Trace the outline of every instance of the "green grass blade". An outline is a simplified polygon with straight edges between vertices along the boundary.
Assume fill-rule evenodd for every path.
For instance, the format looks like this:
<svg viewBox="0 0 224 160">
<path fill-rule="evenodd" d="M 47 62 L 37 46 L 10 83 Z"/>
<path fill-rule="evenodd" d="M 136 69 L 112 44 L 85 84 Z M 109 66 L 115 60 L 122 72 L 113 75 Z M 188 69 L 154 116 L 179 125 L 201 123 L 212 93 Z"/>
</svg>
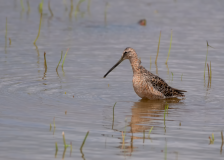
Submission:
<svg viewBox="0 0 224 160">
<path fill-rule="evenodd" d="M 64 132 L 62 132 L 63 139 L 64 147 L 68 146 L 66 144 L 66 142 Z"/>
<path fill-rule="evenodd" d="M 64 64 L 64 63 L 67 53 L 69 49 L 70 48 L 68 48 L 65 54 L 62 64 L 62 69 Z"/>
<path fill-rule="evenodd" d="M 171 29 L 171 36 L 170 41 L 170 45 L 168 53 L 167 59 L 165 64 L 167 64 L 169 57 L 171 48 L 172 40 L 172 33 L 173 31 Z"/>
<path fill-rule="evenodd" d="M 89 132 L 89 130 L 86 134 L 86 135 L 80 148 L 81 151 L 83 147 L 88 136 Z"/>
<path fill-rule="evenodd" d="M 148 134 L 148 138 L 149 137 L 151 132 L 153 128 L 153 126 L 152 126 Z"/>
<path fill-rule="evenodd" d="M 155 62 L 157 65 L 157 61 L 159 52 L 160 41 L 161 37 L 161 30 L 160 32 L 159 39 L 157 51 L 157 54 Z"/>
<path fill-rule="evenodd" d="M 44 0 L 41 0 L 41 1 L 39 5 L 39 11 L 41 14 L 43 10 L 43 6 Z"/>
<path fill-rule="evenodd" d="M 38 38 L 39 38 L 41 26 L 42 16 L 42 12 L 40 15 L 40 20 L 38 32 L 37 36 L 34 42 L 33 43 L 35 44 Z"/>
<path fill-rule="evenodd" d="M 204 79 L 205 81 L 205 76 L 206 66 L 208 53 L 208 49 L 209 45 L 207 40 L 207 52 L 205 62 L 204 75 Z"/>
<path fill-rule="evenodd" d="M 61 51 L 61 57 L 58 64 L 56 68 L 56 72 L 58 68 L 62 59 L 63 53 L 63 51 Z"/>
</svg>

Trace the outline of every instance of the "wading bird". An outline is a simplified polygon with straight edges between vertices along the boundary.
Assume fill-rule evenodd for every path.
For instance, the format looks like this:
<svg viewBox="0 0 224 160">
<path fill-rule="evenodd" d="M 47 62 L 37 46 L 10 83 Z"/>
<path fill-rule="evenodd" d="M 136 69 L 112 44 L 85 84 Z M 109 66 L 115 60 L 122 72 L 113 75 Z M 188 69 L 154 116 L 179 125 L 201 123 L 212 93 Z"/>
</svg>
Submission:
<svg viewBox="0 0 224 160">
<path fill-rule="evenodd" d="M 133 72 L 133 87 L 135 91 L 138 96 L 144 99 L 161 99 L 168 98 L 181 97 L 185 97 L 183 93 L 187 91 L 176 89 L 170 86 L 162 79 L 156 75 L 153 74 L 147 70 L 141 65 L 141 61 L 138 58 L 137 54 L 134 49 L 133 49 L 129 47 L 125 49 L 121 58 L 104 76 L 104 78 L 125 59 L 129 59 Z"/>
</svg>

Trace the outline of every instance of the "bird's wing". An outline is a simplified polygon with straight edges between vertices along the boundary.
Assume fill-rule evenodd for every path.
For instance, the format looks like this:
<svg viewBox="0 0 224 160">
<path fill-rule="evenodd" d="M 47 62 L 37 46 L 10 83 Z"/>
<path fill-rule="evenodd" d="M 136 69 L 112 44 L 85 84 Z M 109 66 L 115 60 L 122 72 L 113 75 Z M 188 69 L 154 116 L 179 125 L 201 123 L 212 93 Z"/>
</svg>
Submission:
<svg viewBox="0 0 224 160">
<path fill-rule="evenodd" d="M 185 91 L 173 88 L 166 83 L 163 79 L 153 74 L 145 69 L 145 71 L 143 71 L 144 78 L 147 84 L 150 86 L 150 83 L 154 88 L 154 89 L 158 90 L 160 92 L 166 97 L 174 97 L 179 96 L 183 97 L 185 95 L 181 92 L 187 92 Z"/>
</svg>

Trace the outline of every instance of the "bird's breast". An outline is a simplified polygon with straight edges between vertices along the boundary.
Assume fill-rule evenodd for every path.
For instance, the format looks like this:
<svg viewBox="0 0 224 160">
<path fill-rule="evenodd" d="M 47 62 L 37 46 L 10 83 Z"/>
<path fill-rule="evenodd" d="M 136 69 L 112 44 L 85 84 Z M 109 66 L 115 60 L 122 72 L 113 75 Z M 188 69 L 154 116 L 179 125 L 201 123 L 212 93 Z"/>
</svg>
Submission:
<svg viewBox="0 0 224 160">
<path fill-rule="evenodd" d="M 147 84 L 144 79 L 144 77 L 143 77 L 139 74 L 137 74 L 133 76 L 133 87 L 137 95 L 142 98 L 146 98 L 147 93 L 149 89 L 149 88 Z"/>
</svg>

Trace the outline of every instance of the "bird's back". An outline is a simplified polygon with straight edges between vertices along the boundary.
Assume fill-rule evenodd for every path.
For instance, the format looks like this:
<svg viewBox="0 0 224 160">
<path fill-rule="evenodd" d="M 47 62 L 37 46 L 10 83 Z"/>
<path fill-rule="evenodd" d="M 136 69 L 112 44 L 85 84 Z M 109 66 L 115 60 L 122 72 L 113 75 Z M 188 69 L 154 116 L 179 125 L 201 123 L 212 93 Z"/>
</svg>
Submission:
<svg viewBox="0 0 224 160">
<path fill-rule="evenodd" d="M 142 66 L 140 66 L 141 73 L 144 78 L 144 80 L 148 85 L 153 87 L 156 90 L 163 94 L 165 98 L 180 97 L 185 97 L 183 93 L 183 92 L 187 92 L 182 90 L 176 89 L 170 86 L 161 78 L 156 75 L 155 75 L 147 70 Z"/>
</svg>

